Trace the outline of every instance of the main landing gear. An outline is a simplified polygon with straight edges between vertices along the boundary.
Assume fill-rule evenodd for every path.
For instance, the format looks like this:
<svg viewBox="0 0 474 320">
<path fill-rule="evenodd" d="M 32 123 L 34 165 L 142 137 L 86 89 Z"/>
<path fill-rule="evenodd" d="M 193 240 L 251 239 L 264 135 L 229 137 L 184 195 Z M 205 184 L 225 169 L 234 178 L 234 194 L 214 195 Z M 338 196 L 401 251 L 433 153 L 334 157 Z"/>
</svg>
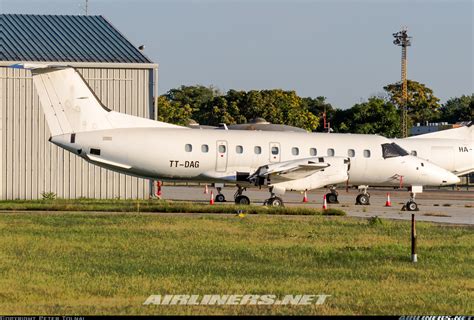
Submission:
<svg viewBox="0 0 474 320">
<path fill-rule="evenodd" d="M 338 198 L 338 192 L 337 192 L 335 187 L 333 186 L 332 186 L 328 188 L 330 192 L 326 194 L 326 198 L 327 202 L 332 204 L 337 203 L 339 203 Z"/>
<path fill-rule="evenodd" d="M 282 199 L 279 197 L 277 197 L 273 191 L 273 187 L 269 188 L 271 196 L 269 199 L 265 200 L 264 205 L 278 207 L 284 207 L 284 203 Z"/>
<path fill-rule="evenodd" d="M 244 191 L 247 189 L 238 185 L 237 184 L 237 189 L 238 188 L 234 195 L 234 198 L 235 204 L 240 205 L 248 205 L 250 204 L 250 200 L 247 196 L 243 195 L 243 191 Z"/>
<path fill-rule="evenodd" d="M 224 202 L 226 201 L 225 196 L 221 193 L 222 187 L 220 186 L 216 186 L 217 194 L 215 197 L 215 202 Z"/>
<path fill-rule="evenodd" d="M 356 205 L 370 205 L 370 194 L 367 192 L 368 186 L 360 186 L 358 187 L 359 191 L 359 195 L 356 198 Z"/>
</svg>

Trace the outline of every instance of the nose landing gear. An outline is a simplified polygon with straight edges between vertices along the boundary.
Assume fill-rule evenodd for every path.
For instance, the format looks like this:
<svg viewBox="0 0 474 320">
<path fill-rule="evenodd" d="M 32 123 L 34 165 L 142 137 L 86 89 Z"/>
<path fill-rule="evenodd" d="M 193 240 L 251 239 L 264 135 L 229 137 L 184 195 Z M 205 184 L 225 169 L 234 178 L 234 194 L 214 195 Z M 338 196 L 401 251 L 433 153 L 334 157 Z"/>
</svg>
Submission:
<svg viewBox="0 0 474 320">
<path fill-rule="evenodd" d="M 410 192 L 410 200 L 403 206 L 401 210 L 404 211 L 419 211 L 417 203 L 416 204 L 415 199 L 416 193 L 412 192 Z"/>
</svg>

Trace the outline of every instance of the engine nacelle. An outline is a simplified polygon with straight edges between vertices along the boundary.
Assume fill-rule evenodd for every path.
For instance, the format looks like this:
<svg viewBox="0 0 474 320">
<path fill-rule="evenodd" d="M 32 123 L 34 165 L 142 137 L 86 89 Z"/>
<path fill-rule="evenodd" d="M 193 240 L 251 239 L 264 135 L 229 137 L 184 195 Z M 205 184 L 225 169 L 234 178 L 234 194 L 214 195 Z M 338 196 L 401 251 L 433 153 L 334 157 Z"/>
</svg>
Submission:
<svg viewBox="0 0 474 320">
<path fill-rule="evenodd" d="M 328 185 L 332 185 L 348 181 L 350 164 L 348 158 L 329 157 L 325 157 L 325 161 L 330 165 L 325 168 L 317 171 L 310 175 L 303 178 L 281 182 L 274 183 L 270 183 L 268 187 L 273 187 L 272 191 L 276 194 L 282 195 L 288 190 L 302 191 L 320 188 Z"/>
</svg>

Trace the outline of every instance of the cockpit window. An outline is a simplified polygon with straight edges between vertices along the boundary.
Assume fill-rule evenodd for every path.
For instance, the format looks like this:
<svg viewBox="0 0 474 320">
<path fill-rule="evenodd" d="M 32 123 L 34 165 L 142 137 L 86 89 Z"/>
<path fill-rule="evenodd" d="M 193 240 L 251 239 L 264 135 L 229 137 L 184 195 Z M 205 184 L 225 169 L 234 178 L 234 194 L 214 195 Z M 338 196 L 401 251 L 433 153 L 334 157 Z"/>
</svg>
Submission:
<svg viewBox="0 0 474 320">
<path fill-rule="evenodd" d="M 395 143 L 386 143 L 381 145 L 382 147 L 383 156 L 384 158 L 388 158 L 408 155 L 408 152 L 401 147 Z"/>
</svg>

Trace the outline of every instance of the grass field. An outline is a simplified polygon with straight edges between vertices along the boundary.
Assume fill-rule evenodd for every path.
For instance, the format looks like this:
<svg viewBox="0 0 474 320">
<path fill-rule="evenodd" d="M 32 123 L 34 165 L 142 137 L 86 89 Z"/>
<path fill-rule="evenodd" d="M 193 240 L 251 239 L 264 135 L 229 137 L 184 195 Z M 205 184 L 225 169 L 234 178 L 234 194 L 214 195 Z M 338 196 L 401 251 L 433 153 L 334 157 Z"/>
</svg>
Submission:
<svg viewBox="0 0 474 320">
<path fill-rule="evenodd" d="M 0 314 L 308 314 L 474 314 L 474 229 L 469 227 L 447 226 L 424 223 L 417 223 L 419 263 L 410 263 L 410 224 L 402 221 L 387 221 L 371 224 L 367 220 L 343 217 L 247 215 L 244 219 L 231 215 L 186 215 L 79 213 L 1 213 L 0 218 Z M 144 306 L 143 303 L 150 294 L 331 294 L 324 305 L 296 306 Z"/>
<path fill-rule="evenodd" d="M 297 207 L 274 207 L 250 205 L 242 205 L 240 206 L 232 204 L 218 205 L 211 205 L 203 203 L 179 202 L 163 200 L 115 200 L 105 199 L 101 200 L 93 199 L 55 199 L 53 200 L 14 200 L 0 201 L 0 210 L 11 211 L 75 211 L 88 212 L 92 211 L 97 212 L 134 212 L 138 213 L 147 212 L 178 213 L 236 213 L 240 211 L 249 214 L 296 215 L 343 215 L 347 214 L 343 210 L 335 208 L 329 208 L 326 210 L 311 208 Z"/>
</svg>

